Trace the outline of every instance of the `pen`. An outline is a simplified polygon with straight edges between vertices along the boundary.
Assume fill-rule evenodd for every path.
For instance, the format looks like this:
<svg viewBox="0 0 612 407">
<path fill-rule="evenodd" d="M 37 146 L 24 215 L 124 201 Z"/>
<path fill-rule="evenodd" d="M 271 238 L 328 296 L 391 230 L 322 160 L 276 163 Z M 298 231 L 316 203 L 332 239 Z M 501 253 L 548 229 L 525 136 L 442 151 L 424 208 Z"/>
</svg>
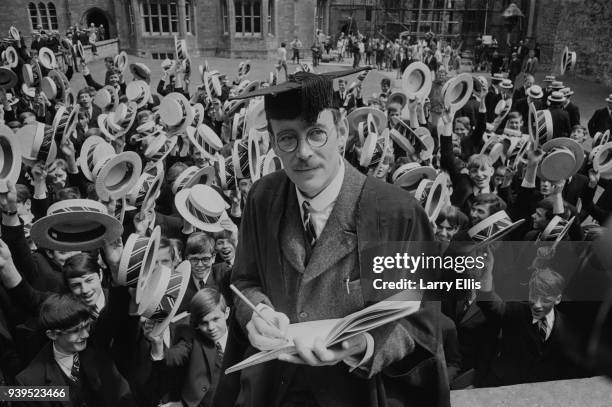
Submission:
<svg viewBox="0 0 612 407">
<path fill-rule="evenodd" d="M 247 306 L 269 325 L 274 328 L 278 329 L 278 327 L 262 315 L 250 301 L 235 285 L 231 284 L 230 285 L 231 290 L 241 299 L 241 300 L 245 302 Z"/>
</svg>

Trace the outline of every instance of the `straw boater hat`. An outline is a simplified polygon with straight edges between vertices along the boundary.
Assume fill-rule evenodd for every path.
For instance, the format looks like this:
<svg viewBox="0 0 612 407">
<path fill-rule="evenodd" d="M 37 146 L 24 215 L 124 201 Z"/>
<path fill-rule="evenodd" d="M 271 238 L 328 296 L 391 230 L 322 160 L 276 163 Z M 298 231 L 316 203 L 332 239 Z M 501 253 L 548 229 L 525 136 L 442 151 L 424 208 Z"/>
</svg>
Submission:
<svg viewBox="0 0 612 407">
<path fill-rule="evenodd" d="M 563 94 L 565 98 L 568 98 L 574 94 L 574 91 L 570 89 L 572 88 L 567 87 L 563 87 L 565 88 L 561 89 L 561 93 Z"/>
<path fill-rule="evenodd" d="M 207 185 L 202 185 L 198 184 L 190 188 L 184 188 L 175 195 L 175 203 L 177 210 L 184 220 L 197 229 L 207 232 L 214 233 L 220 232 L 224 229 L 220 222 L 224 219 L 229 219 L 225 211 L 226 203 L 222 196 L 214 189 Z"/>
<path fill-rule="evenodd" d="M 54 117 L 52 124 L 53 131 L 55 139 L 63 141 L 73 133 L 76 127 L 78 120 L 78 109 L 71 106 L 67 107 L 63 106 L 59 106 Z"/>
<path fill-rule="evenodd" d="M 21 38 L 19 31 L 15 26 L 11 26 L 9 29 L 9 36 L 13 39 L 20 42 Z"/>
<path fill-rule="evenodd" d="M 256 179 L 260 176 L 258 175 L 259 147 L 258 139 L 256 131 L 249 131 L 248 137 L 240 140 L 236 140 L 232 152 L 232 158 L 234 163 L 236 163 L 235 169 L 237 178 L 247 178 Z"/>
<path fill-rule="evenodd" d="M 564 88 L 565 86 L 562 81 L 552 81 L 550 87 L 554 90 L 560 90 Z"/>
<path fill-rule="evenodd" d="M 562 218 L 561 216 L 555 215 L 550 221 L 545 228 L 540 234 L 537 239 L 538 242 L 543 241 L 551 241 L 558 242 L 564 239 L 574 221 L 575 216 L 568 220 Z"/>
<path fill-rule="evenodd" d="M 38 247 L 52 250 L 67 251 L 76 251 L 93 250 L 103 247 L 105 242 L 110 243 L 120 238 L 124 228 L 119 221 L 107 213 L 107 207 L 102 203 L 86 199 L 70 199 L 55 203 L 48 208 L 47 215 L 34 223 L 31 230 L 31 237 Z"/>
<path fill-rule="evenodd" d="M 133 63 L 129 65 L 130 71 L 132 73 L 136 80 L 141 80 L 148 84 L 151 77 L 151 70 L 146 64 L 142 63 Z"/>
<path fill-rule="evenodd" d="M 532 120 L 532 126 L 534 126 L 535 133 L 533 134 L 535 142 L 539 145 L 543 144 L 552 139 L 553 135 L 553 123 L 551 114 L 549 109 L 535 111 L 530 113 L 530 117 L 533 113 L 534 117 L 530 119 Z"/>
<path fill-rule="evenodd" d="M 4 126 L 0 126 L 0 156 L 2 159 L 0 162 L 0 193 L 4 193 L 7 192 L 7 182 L 11 182 L 13 185 L 17 183 L 21 168 L 21 152 L 15 136 L 12 131 Z"/>
<path fill-rule="evenodd" d="M 538 176 L 542 179 L 550 180 L 554 182 L 566 179 L 577 173 L 584 161 L 584 152 L 581 146 L 575 141 L 569 138 L 563 137 L 555 138 L 545 143 L 542 147 L 544 155 L 538 167 Z"/>
<path fill-rule="evenodd" d="M 192 108 L 194 116 L 192 123 L 190 125 L 195 128 L 196 128 L 203 123 L 205 112 L 204 106 L 200 103 L 197 103 L 192 106 Z"/>
<path fill-rule="evenodd" d="M 48 72 L 46 77 L 42 78 L 40 85 L 43 91 L 49 100 L 56 100 L 62 102 L 67 105 L 71 105 L 75 103 L 75 101 L 70 88 L 70 83 L 64 73 L 55 69 Z"/>
<path fill-rule="evenodd" d="M 377 168 L 384 160 L 388 147 L 389 139 L 387 130 L 384 137 L 379 138 L 377 133 L 369 133 L 366 138 L 362 149 L 359 163 L 361 167 L 372 168 Z"/>
<path fill-rule="evenodd" d="M 211 185 L 215 179 L 216 175 L 216 172 L 213 166 L 207 166 L 200 168 L 196 166 L 192 166 L 187 168 L 176 178 L 171 187 L 173 195 L 175 195 L 184 188 L 190 188 L 197 184 Z"/>
<path fill-rule="evenodd" d="M 78 40 L 75 46 L 75 51 L 76 55 L 81 61 L 85 62 L 85 50 L 83 45 L 81 41 L 79 40 Z"/>
<path fill-rule="evenodd" d="M 128 64 L 128 57 L 126 52 L 122 51 L 121 53 L 115 56 L 113 62 L 115 67 L 121 72 L 123 72 L 126 68 Z"/>
<path fill-rule="evenodd" d="M 23 64 L 21 69 L 22 73 L 22 76 L 24 83 L 27 86 L 32 86 L 34 83 L 35 78 L 34 77 L 34 73 L 32 67 L 32 65 L 28 64 Z"/>
<path fill-rule="evenodd" d="M 150 237 L 146 236 L 141 236 L 135 233 L 130 234 L 124 246 L 118 267 L 116 280 L 119 285 L 130 287 L 143 287 L 136 291 L 137 294 L 136 303 L 141 302 L 142 291 L 148 280 L 155 266 L 160 243 L 161 233 L 161 228 L 158 226 L 153 229 Z"/>
<path fill-rule="evenodd" d="M 468 235 L 478 246 L 482 246 L 491 243 L 500 239 L 509 233 L 525 221 L 525 219 L 520 219 L 514 223 L 507 213 L 503 210 L 494 214 L 479 222 L 468 230 Z"/>
<path fill-rule="evenodd" d="M 396 103 L 400 105 L 402 109 L 405 107 L 408 98 L 405 92 L 401 91 L 396 91 L 391 94 L 388 98 L 387 103 L 388 105 L 394 103 Z"/>
<path fill-rule="evenodd" d="M 98 136 L 90 136 L 83 142 L 77 162 L 84 176 L 91 182 L 95 182 L 95 175 L 93 174 L 96 164 L 107 157 L 115 154 L 114 148 L 102 138 Z"/>
<path fill-rule="evenodd" d="M 38 60 L 40 65 L 47 70 L 51 70 L 56 69 L 57 65 L 56 58 L 54 52 L 50 49 L 46 47 L 41 47 L 38 52 Z"/>
<path fill-rule="evenodd" d="M 508 155 L 507 161 L 510 168 L 516 170 L 520 164 L 524 164 L 527 163 L 527 154 L 532 143 L 530 139 L 520 138 L 522 139 L 517 139 L 516 143 L 512 143 L 507 155 Z"/>
<path fill-rule="evenodd" d="M 190 280 L 191 272 L 191 266 L 189 261 L 185 260 L 175 268 L 174 274 L 168 267 L 160 266 L 153 272 L 143 291 L 143 296 L 146 300 L 139 304 L 138 313 L 143 316 L 152 320 L 155 322 L 151 334 L 153 336 L 159 336 L 163 334 L 175 317 L 183 301 Z"/>
<path fill-rule="evenodd" d="M 505 159 L 505 146 L 503 142 L 505 138 L 500 135 L 495 134 L 490 137 L 487 140 L 483 145 L 480 154 L 484 154 L 488 156 L 492 164 L 501 159 Z"/>
<path fill-rule="evenodd" d="M 273 149 L 270 149 L 266 155 L 260 158 L 261 163 L 260 170 L 260 176 L 262 177 L 276 171 L 283 169 L 283 165 L 281 160 L 275 153 Z"/>
<path fill-rule="evenodd" d="M 238 72 L 238 76 L 240 77 L 248 75 L 251 69 L 251 64 L 250 60 L 245 61 L 247 62 L 241 62 L 239 63 Z"/>
<path fill-rule="evenodd" d="M 609 129 L 604 132 L 595 132 L 597 133 L 593 136 L 592 147 L 594 148 L 600 145 L 602 145 L 608 143 L 610 135 L 610 131 Z"/>
<path fill-rule="evenodd" d="M 113 215 L 119 222 L 123 224 L 123 223 L 125 216 L 126 211 L 131 210 L 137 209 L 127 204 L 125 197 L 118 199 L 115 202 L 115 209 Z"/>
<path fill-rule="evenodd" d="M 589 158 L 592 163 L 593 169 L 600 174 L 600 177 L 604 179 L 612 179 L 612 142 L 607 142 L 607 143 L 599 145 L 593 148 L 590 154 Z"/>
<path fill-rule="evenodd" d="M 577 57 L 576 52 L 570 52 L 568 47 L 566 46 L 563 51 L 561 60 L 560 73 L 562 76 L 568 71 L 573 71 L 576 63 Z"/>
<path fill-rule="evenodd" d="M 222 93 L 222 88 L 220 80 L 219 75 L 211 72 L 206 71 L 204 74 L 204 81 L 205 91 L 209 101 L 211 101 L 216 98 L 220 97 Z"/>
<path fill-rule="evenodd" d="M 113 118 L 112 122 L 115 127 L 114 132 L 115 137 L 122 136 L 130 130 L 134 124 L 138 110 L 136 102 L 129 102 L 127 103 L 120 103 L 115 110 L 113 114 Z"/>
<path fill-rule="evenodd" d="M 154 162 L 162 161 L 174 148 L 176 146 L 178 137 L 167 137 L 166 133 L 160 131 L 150 137 L 149 143 L 144 153 L 144 156 L 151 161 Z"/>
<path fill-rule="evenodd" d="M 197 129 L 193 129 L 192 127 L 188 128 L 187 135 L 188 139 L 203 156 L 211 160 L 215 159 L 216 153 L 223 148 L 223 144 L 221 140 L 213 130 L 205 124 L 201 124 Z"/>
<path fill-rule="evenodd" d="M 435 179 L 437 172 L 434 167 L 422 166 L 418 163 L 413 162 L 402 165 L 396 169 L 392 176 L 392 183 L 405 189 L 412 190 L 418 187 L 418 185 L 422 179 Z"/>
<path fill-rule="evenodd" d="M 552 103 L 562 103 L 566 101 L 566 98 L 562 91 L 553 91 L 548 97 L 548 101 Z"/>
<path fill-rule="evenodd" d="M 500 88 L 507 89 L 513 89 L 514 85 L 511 79 L 503 79 L 500 84 Z"/>
<path fill-rule="evenodd" d="M 107 85 L 97 91 L 96 95 L 93 102 L 99 107 L 104 111 L 114 110 L 119 103 L 119 95 L 117 90 L 114 86 Z"/>
<path fill-rule="evenodd" d="M 224 103 L 223 108 L 224 115 L 227 117 L 231 117 L 233 116 L 242 109 L 246 107 L 249 103 L 249 99 L 235 99 L 233 100 L 229 100 Z"/>
<path fill-rule="evenodd" d="M 473 82 L 471 76 L 465 72 L 450 79 L 446 84 L 442 91 L 442 96 L 444 103 L 444 105 L 450 107 L 452 111 L 457 111 L 465 105 L 471 96 L 473 89 Z"/>
<path fill-rule="evenodd" d="M 407 97 L 411 99 L 421 99 L 429 95 L 432 85 L 432 73 L 428 66 L 422 62 L 418 61 L 410 64 L 405 70 L 402 75 L 402 87 Z"/>
<path fill-rule="evenodd" d="M 448 198 L 448 189 L 446 175 L 442 173 L 439 173 L 434 180 L 428 179 L 426 178 L 421 180 L 415 192 L 415 197 L 425 210 L 426 213 L 430 221 L 434 222 L 437 218 L 441 210 L 444 206 Z"/>
<path fill-rule="evenodd" d="M 533 85 L 527 89 L 526 92 L 526 96 L 530 97 L 533 99 L 541 99 L 543 96 L 543 91 L 541 87 L 537 85 Z"/>
<path fill-rule="evenodd" d="M 357 131 L 360 143 L 363 145 L 368 135 L 373 134 L 378 135 L 378 128 L 376 122 L 371 114 L 368 114 L 365 122 L 360 122 L 358 125 Z"/>
<path fill-rule="evenodd" d="M 230 190 L 235 188 L 237 186 L 236 177 L 236 167 L 232 155 L 226 158 L 219 156 L 216 161 L 217 171 L 218 172 L 222 188 Z M 234 149 L 238 146 L 235 144 Z"/>
<path fill-rule="evenodd" d="M 546 75 L 544 80 L 542 81 L 547 82 L 554 82 L 556 79 L 557 78 L 553 75 Z"/>
<path fill-rule="evenodd" d="M 175 35 L 174 39 L 176 56 L 178 61 L 184 60 L 188 58 L 188 53 L 187 44 L 185 39 L 179 39 Z"/>
<path fill-rule="evenodd" d="M 512 103 L 512 99 L 500 99 L 496 105 L 494 111 L 495 115 L 502 119 L 506 117 L 511 109 Z"/>
<path fill-rule="evenodd" d="M 95 176 L 95 187 L 99 198 L 105 201 L 111 199 L 115 200 L 123 197 L 135 186 L 141 174 L 142 166 L 141 160 L 137 153 L 130 151 L 126 151 L 121 153 L 109 155 L 95 164 L 92 174 Z"/>
<path fill-rule="evenodd" d="M 9 89 L 14 88 L 18 81 L 17 75 L 11 69 L 4 67 L 0 67 L 0 89 Z"/>
<path fill-rule="evenodd" d="M 151 98 L 151 91 L 149 85 L 145 82 L 140 80 L 128 82 L 126 89 L 126 95 L 129 101 L 134 101 L 137 105 L 138 109 L 142 108 L 148 103 Z"/>
<path fill-rule="evenodd" d="M 162 162 L 156 162 L 155 164 L 146 168 L 138 179 L 136 184 L 126 196 L 127 203 L 136 208 L 141 208 L 145 202 L 150 202 L 151 199 L 156 200 L 161 188 L 164 175 L 164 168 Z"/>
<path fill-rule="evenodd" d="M 368 115 L 371 115 L 375 122 L 377 129 L 384 129 L 387 125 L 387 119 L 384 113 L 379 109 L 374 108 L 370 107 L 361 107 L 354 110 L 348 114 L 347 119 L 349 124 L 349 128 L 353 134 L 358 132 L 359 123 L 363 122 L 367 122 Z"/>
<path fill-rule="evenodd" d="M 177 92 L 173 92 L 165 96 L 162 100 L 160 104 L 158 113 L 162 122 L 166 125 L 169 135 L 178 135 L 184 133 L 186 128 L 194 121 L 194 112 L 189 102 L 183 94 Z"/>
<path fill-rule="evenodd" d="M 26 131 L 33 133 L 33 137 L 27 137 L 26 141 L 32 140 L 32 143 L 25 155 L 22 156 L 23 161 L 28 165 L 32 166 L 41 161 L 47 165 L 54 161 L 57 155 L 57 145 L 54 139 L 53 126 L 47 126 L 42 123 L 33 123 L 31 127 L 29 124 Z M 22 154 L 24 154 L 23 143 L 22 145 Z M 17 135 L 19 137 L 22 132 L 18 132 Z"/>
<path fill-rule="evenodd" d="M 5 56 L 9 67 L 13 68 L 17 67 L 19 61 L 18 60 L 18 56 L 17 52 L 13 46 L 8 46 L 5 51 L 6 52 Z"/>
</svg>

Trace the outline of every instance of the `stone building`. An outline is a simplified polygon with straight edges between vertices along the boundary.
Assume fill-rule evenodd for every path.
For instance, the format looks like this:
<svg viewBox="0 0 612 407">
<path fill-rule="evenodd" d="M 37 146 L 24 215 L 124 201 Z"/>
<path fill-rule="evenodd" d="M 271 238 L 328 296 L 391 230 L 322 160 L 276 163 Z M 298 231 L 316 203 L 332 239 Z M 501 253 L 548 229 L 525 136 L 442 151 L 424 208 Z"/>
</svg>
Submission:
<svg viewBox="0 0 612 407">
<path fill-rule="evenodd" d="M 56 31 L 65 32 L 70 26 L 81 25 L 89 26 L 92 22 L 97 27 L 104 26 L 106 38 L 114 38 L 117 34 L 115 7 L 115 0 L 62 0 L 40 1 L 8 0 L 1 0 L 0 15 L 0 31 L 2 38 L 6 37 L 10 26 L 14 26 L 18 28 L 26 39 L 30 38 L 33 31 L 39 29 L 46 31 Z"/>
<path fill-rule="evenodd" d="M 186 39 L 191 53 L 197 55 L 210 55 L 260 58 L 273 55 L 282 41 L 289 42 L 297 35 L 306 47 L 314 37 L 315 0 L 179 0 L 175 1 L 159 0 L 115 0 L 115 8 L 118 17 L 117 24 L 121 47 L 138 55 L 162 58 L 173 52 L 173 40 L 174 34 Z"/>
<path fill-rule="evenodd" d="M 533 37 L 541 47 L 541 62 L 550 73 L 558 74 L 560 70 L 560 63 L 563 50 L 566 46 L 577 53 L 577 60 L 575 71 L 569 75 L 575 75 L 584 79 L 601 82 L 608 86 L 612 86 L 612 53 L 609 42 L 612 38 L 612 4 L 607 0 L 540 0 L 537 4 Z"/>
</svg>

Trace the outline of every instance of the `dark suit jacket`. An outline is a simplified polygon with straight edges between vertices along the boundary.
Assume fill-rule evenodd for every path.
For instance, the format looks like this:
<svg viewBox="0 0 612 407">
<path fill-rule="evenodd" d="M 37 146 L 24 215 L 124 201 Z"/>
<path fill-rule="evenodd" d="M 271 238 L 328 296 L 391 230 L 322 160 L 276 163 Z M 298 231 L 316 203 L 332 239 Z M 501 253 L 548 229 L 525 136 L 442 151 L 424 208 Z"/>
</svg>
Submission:
<svg viewBox="0 0 612 407">
<path fill-rule="evenodd" d="M 548 109 L 551 114 L 553 126 L 553 138 L 564 137 L 570 137 L 571 129 L 569 114 L 560 107 L 553 106 Z"/>
<path fill-rule="evenodd" d="M 294 185 L 283 170 L 257 180 L 250 191 L 242 221 L 232 281 L 254 304 L 265 303 L 286 314 L 292 322 L 342 317 L 363 308 L 368 297 L 362 293 L 361 278 L 370 279 L 372 270 L 369 265 L 360 266 L 356 253 L 362 253 L 366 242 L 411 242 L 405 250 L 426 250 L 421 242 L 432 241 L 432 232 L 424 212 L 409 193 L 361 174 L 345 162 L 344 181 L 330 216 L 307 262 L 303 228 Z M 244 370 L 241 374 L 242 386 L 237 406 L 280 406 L 286 395 L 291 394 L 294 380 L 307 386 L 306 392 L 322 406 L 448 406 L 450 402 L 445 366 L 441 362 L 442 345 L 439 336 L 439 305 L 425 300 L 421 310 L 407 318 L 371 331 L 374 341 L 374 355 L 366 367 L 368 379 L 357 373 L 351 374 L 343 364 L 314 368 L 273 361 Z M 241 302 L 235 302 L 236 318 L 243 331 L 253 312 Z"/>
<path fill-rule="evenodd" d="M 82 380 L 88 384 L 92 396 L 87 405 L 112 407 L 117 406 L 135 406 L 129 386 L 125 380 L 119 373 L 110 358 L 102 352 L 98 351 L 88 344 L 87 348 L 79 354 L 81 365 Z M 65 377 L 54 358 L 52 344 L 48 343 L 38 354 L 26 369 L 17 376 L 18 384 L 24 386 L 63 386 L 67 385 Z M 72 406 L 72 402 L 40 402 L 32 403 L 33 406 L 51 407 Z"/>
<path fill-rule="evenodd" d="M 229 303 L 231 303 L 229 284 L 231 269 L 229 266 L 220 263 L 212 266 L 211 274 L 206 281 L 205 287 L 215 288 L 222 293 Z M 178 311 L 180 313 L 185 311 L 189 312 L 190 304 L 193 297 L 199 290 L 190 275 L 190 279 L 184 296 Z"/>
<path fill-rule="evenodd" d="M 569 117 L 570 125 L 572 127 L 580 124 L 580 114 L 578 106 L 574 104 L 570 101 L 564 108 L 564 110 L 568 113 Z"/>
<path fill-rule="evenodd" d="M 487 112 L 486 115 L 486 121 L 490 123 L 495 119 L 495 108 L 497 104 L 502 98 L 501 92 L 496 92 L 492 85 L 485 97 L 485 103 Z"/>
<path fill-rule="evenodd" d="M 588 129 L 592 138 L 596 132 L 603 132 L 607 130 L 612 130 L 612 115 L 606 106 L 603 108 L 595 111 L 588 123 Z"/>
<path fill-rule="evenodd" d="M 528 303 L 509 302 L 505 303 L 493 292 L 479 292 L 478 304 L 488 318 L 498 324 L 502 330 L 501 339 L 497 358 L 492 361 L 488 385 L 496 386 L 575 378 L 581 376 L 581 370 L 565 355 L 562 341 L 566 336 L 568 328 L 564 315 L 555 308 L 555 322 L 549 337 L 543 344 L 537 329 L 532 323 L 532 316 Z"/>
<path fill-rule="evenodd" d="M 175 331 L 174 345 L 165 351 L 165 358 L 166 368 L 174 369 L 169 372 L 175 372 L 178 367 L 182 379 L 180 393 L 181 399 L 187 407 L 208 407 L 215 392 L 217 382 L 221 373 L 221 366 L 215 364 L 217 352 L 214 343 L 188 325 L 178 325 Z"/>
</svg>

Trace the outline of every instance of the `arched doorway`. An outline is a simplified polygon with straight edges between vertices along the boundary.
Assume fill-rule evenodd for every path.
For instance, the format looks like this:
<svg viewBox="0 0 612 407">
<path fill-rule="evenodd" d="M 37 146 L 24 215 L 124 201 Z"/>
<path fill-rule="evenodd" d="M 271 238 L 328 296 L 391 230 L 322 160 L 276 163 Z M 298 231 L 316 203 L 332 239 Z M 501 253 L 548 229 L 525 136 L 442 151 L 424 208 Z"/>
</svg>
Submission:
<svg viewBox="0 0 612 407">
<path fill-rule="evenodd" d="M 83 16 L 82 21 L 87 27 L 90 27 L 92 23 L 98 28 L 99 28 L 101 24 L 104 28 L 104 39 L 112 38 L 114 34 L 109 23 L 109 20 L 106 13 L 102 10 L 98 8 L 91 8 L 85 12 Z M 100 40 L 100 38 L 97 39 Z"/>
</svg>

